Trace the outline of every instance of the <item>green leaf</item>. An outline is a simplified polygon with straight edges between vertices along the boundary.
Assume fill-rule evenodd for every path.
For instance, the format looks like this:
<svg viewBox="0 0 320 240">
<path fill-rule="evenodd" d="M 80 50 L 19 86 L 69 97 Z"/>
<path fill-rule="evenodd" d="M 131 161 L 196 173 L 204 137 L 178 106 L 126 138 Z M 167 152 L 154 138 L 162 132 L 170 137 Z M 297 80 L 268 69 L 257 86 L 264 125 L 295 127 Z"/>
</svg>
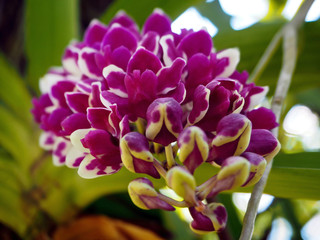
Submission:
<svg viewBox="0 0 320 240">
<path fill-rule="evenodd" d="M 306 105 L 313 111 L 320 113 L 320 103 L 319 99 L 320 93 L 320 85 L 319 88 L 311 89 L 304 91 L 298 93 L 293 96 L 296 98 L 296 102 L 302 104 Z"/>
<path fill-rule="evenodd" d="M 0 182 L 5 184 L 8 183 L 10 184 L 12 189 L 14 189 L 18 191 L 18 189 L 27 189 L 30 185 L 30 180 L 26 174 L 22 171 L 20 166 L 18 162 L 16 161 L 9 155 L 1 149 L 0 152 Z"/>
<path fill-rule="evenodd" d="M 320 178 L 320 169 L 288 168 L 276 168 L 276 167 L 272 169 L 267 185 L 264 192 L 281 198 L 313 199 L 320 199 L 320 187 L 318 183 Z"/>
<path fill-rule="evenodd" d="M 165 225 L 165 227 L 169 229 L 173 235 L 173 237 L 172 238 L 176 240 L 193 240 L 197 239 L 195 234 L 191 231 L 186 222 L 182 221 L 178 216 L 176 212 L 162 211 L 161 212 L 161 213 L 163 217 L 163 221 Z"/>
<path fill-rule="evenodd" d="M 274 35 L 286 22 L 283 20 L 273 20 L 275 21 L 261 22 L 256 24 L 249 28 L 238 31 L 223 31 L 223 34 L 217 34 L 213 39 L 213 41 L 217 50 L 221 50 L 226 48 L 237 47 L 240 49 L 241 57 L 238 68 L 240 71 L 245 70 L 251 72 L 256 65 Z M 320 68 L 317 66 L 320 61 L 320 55 L 315 53 L 320 52 L 320 45 L 318 41 L 320 37 L 320 21 L 304 23 L 299 36 L 299 53 L 297 65 L 292 81 L 289 93 L 295 93 L 316 87 L 320 87 L 319 77 L 320 73 Z M 270 93 L 273 93 L 279 76 L 282 59 L 281 46 L 270 61 L 267 67 L 256 83 L 262 86 L 266 85 L 270 87 Z"/>
<path fill-rule="evenodd" d="M 27 128 L 6 109 L 2 106 L 0 106 L 0 143 L 3 148 L 12 155 L 13 159 L 17 160 L 21 166 L 26 166 L 31 163 L 31 162 L 39 152 L 39 148 L 37 143 L 32 139 L 36 139 L 37 136 L 33 136 L 31 130 Z"/>
<path fill-rule="evenodd" d="M 320 152 L 302 152 L 304 153 L 289 154 L 285 154 L 281 153 L 277 155 L 273 163 L 273 168 L 291 168 L 308 169 L 320 171 Z"/>
<path fill-rule="evenodd" d="M 208 18 L 218 29 L 218 35 L 223 34 L 223 32 L 228 32 L 233 31 L 231 27 L 230 22 L 231 16 L 227 15 L 223 10 L 219 2 L 220 1 L 215 1 L 211 2 L 207 2 L 200 4 L 197 6 L 197 10 L 204 16 Z"/>
<path fill-rule="evenodd" d="M 188 8 L 197 4 L 205 1 L 201 0 L 186 0 L 182 1 L 166 0 L 152 0 L 154 1 L 146 0 L 141 0 L 137 1 L 133 0 L 115 0 L 110 6 L 104 14 L 102 15 L 101 20 L 107 24 L 115 15 L 119 10 L 123 10 L 133 18 L 137 23 L 140 27 L 144 23 L 146 19 L 152 12 L 156 8 L 160 8 L 173 19 L 177 17 L 184 11 Z"/>
<path fill-rule="evenodd" d="M 217 197 L 220 203 L 221 202 L 226 208 L 228 213 L 227 230 L 232 237 L 232 239 L 239 239 L 241 232 L 242 228 L 242 224 L 240 221 L 238 214 L 237 209 L 233 202 L 231 194 L 221 194 Z"/>
<path fill-rule="evenodd" d="M 20 193 L 12 190 L 13 189 L 8 188 L 2 183 L 0 186 L 0 221 L 6 225 L 13 229 L 21 236 L 23 236 L 24 232 L 26 231 L 27 225 L 29 221 L 25 216 L 23 213 L 22 208 L 22 203 L 21 201 L 22 197 Z"/>
<path fill-rule="evenodd" d="M 41 188 L 46 191 L 46 198 L 42 200 L 41 204 L 42 208 L 46 210 L 56 221 L 60 222 L 73 216 L 81 209 L 100 197 L 108 194 L 127 191 L 127 187 L 130 181 L 138 177 L 147 176 L 142 174 L 137 175 L 130 172 L 124 168 L 117 173 L 112 175 L 93 179 L 82 179 L 77 173 L 77 169 L 70 169 L 66 167 L 57 167 L 53 166 L 51 159 L 47 158 L 43 163 L 43 165 L 38 168 L 35 173 L 35 182 L 39 183 Z M 160 187 L 164 185 L 162 180 L 158 180 L 154 182 L 156 187 Z"/>
<path fill-rule="evenodd" d="M 61 59 L 64 49 L 71 40 L 78 37 L 78 0 L 28 0 L 26 3 L 26 46 L 28 61 L 28 75 L 27 79 L 34 90 L 38 90 L 38 86 L 39 78 L 47 72 L 49 68 L 55 65 L 61 66 Z"/>
<path fill-rule="evenodd" d="M 31 104 L 31 97 L 29 93 L 25 84 L 17 72 L 6 60 L 4 56 L 0 52 L 0 102 L 10 109 L 17 117 L 24 121 L 28 124 L 32 121 L 30 112 Z"/>
<path fill-rule="evenodd" d="M 19 170 L 19 168 L 16 163 L 11 159 L 3 152 L 0 153 L 0 197 L 0 222 L 14 229 L 21 237 L 26 230 L 28 221 L 24 213 L 21 200 L 22 198 L 22 194 L 25 182 L 22 181 L 25 180 L 21 178 L 20 175 L 24 175 Z"/>
</svg>

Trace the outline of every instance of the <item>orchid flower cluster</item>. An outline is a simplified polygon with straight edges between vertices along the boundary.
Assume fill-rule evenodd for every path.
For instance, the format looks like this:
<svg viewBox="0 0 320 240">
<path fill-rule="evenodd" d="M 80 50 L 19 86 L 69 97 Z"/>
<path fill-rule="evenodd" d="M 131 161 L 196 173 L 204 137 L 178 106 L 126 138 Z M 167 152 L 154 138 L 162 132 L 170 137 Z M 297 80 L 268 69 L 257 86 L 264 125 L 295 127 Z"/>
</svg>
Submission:
<svg viewBox="0 0 320 240">
<path fill-rule="evenodd" d="M 171 20 L 161 10 L 156 9 L 145 22 L 141 33 L 133 20 L 123 12 L 118 13 L 108 26 L 103 24 L 97 20 L 93 20 L 86 31 L 82 42 L 73 42 L 66 48 L 62 61 L 62 67 L 51 69 L 40 81 L 41 96 L 37 99 L 33 99 L 33 116 L 43 130 L 39 143 L 43 148 L 52 152 L 53 163 L 58 166 L 63 165 L 78 169 L 78 174 L 85 179 L 114 174 L 119 171 L 123 166 L 131 172 L 147 174 L 151 177 L 140 177 L 129 183 L 128 190 L 133 202 L 142 209 L 156 209 L 175 210 L 175 207 L 188 207 L 193 219 L 189 227 L 196 232 L 220 231 L 226 226 L 227 212 L 223 204 L 216 202 L 207 203 L 205 199 L 214 197 L 223 191 L 255 184 L 261 178 L 267 163 L 279 152 L 280 144 L 269 130 L 278 125 L 271 110 L 258 106 L 266 95 L 268 88 L 257 86 L 253 83 L 246 83 L 248 72 L 239 73 L 236 69 L 239 59 L 239 50 L 234 48 L 218 51 L 214 49 L 211 37 L 206 30 L 195 31 L 183 29 L 179 35 L 171 31 Z M 218 173 L 199 185 L 194 176 L 195 171 L 201 164 L 211 164 L 219 169 Z M 165 178 L 166 185 L 184 200 L 179 201 L 164 195 L 154 188 L 150 178 Z"/>
</svg>

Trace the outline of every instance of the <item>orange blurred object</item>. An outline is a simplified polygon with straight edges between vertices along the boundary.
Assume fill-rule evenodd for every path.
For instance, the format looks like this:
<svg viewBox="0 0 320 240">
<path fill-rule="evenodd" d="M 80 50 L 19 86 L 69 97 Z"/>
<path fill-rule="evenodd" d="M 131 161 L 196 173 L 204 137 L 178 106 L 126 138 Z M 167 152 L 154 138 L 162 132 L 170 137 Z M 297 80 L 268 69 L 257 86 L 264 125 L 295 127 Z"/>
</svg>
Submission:
<svg viewBox="0 0 320 240">
<path fill-rule="evenodd" d="M 143 239 L 154 240 L 164 240 L 151 231 L 135 225 L 119 220 L 109 218 L 105 216 L 85 216 L 87 217 L 82 217 L 64 226 L 60 226 L 54 233 L 53 240 L 139 240 Z"/>
</svg>

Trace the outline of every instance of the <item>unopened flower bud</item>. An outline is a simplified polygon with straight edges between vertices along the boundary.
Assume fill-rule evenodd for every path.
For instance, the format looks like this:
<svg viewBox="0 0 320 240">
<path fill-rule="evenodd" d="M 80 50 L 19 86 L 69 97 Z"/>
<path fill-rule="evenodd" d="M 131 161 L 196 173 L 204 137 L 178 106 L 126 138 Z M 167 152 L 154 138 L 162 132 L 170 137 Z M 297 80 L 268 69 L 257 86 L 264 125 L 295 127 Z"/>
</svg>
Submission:
<svg viewBox="0 0 320 240">
<path fill-rule="evenodd" d="M 217 180 L 222 182 L 223 181 L 228 179 L 232 179 L 232 181 L 228 181 L 230 184 L 227 189 L 232 189 L 241 186 L 247 180 L 249 175 L 250 165 L 248 161 L 244 158 L 239 156 L 235 156 L 227 158 L 224 162 L 223 162 L 221 170 L 218 172 L 217 176 Z"/>
<path fill-rule="evenodd" d="M 267 161 L 268 162 L 272 159 L 273 159 L 276 154 L 280 151 L 281 146 L 280 142 L 276 139 L 270 131 L 263 129 L 254 129 L 251 134 L 251 140 L 249 145 L 246 151 L 256 153 L 264 157 Z"/>
<path fill-rule="evenodd" d="M 176 166 L 172 168 L 167 172 L 166 179 L 168 186 L 172 189 L 187 202 L 195 202 L 195 192 L 196 184 L 194 176 L 186 169 L 184 167 L 180 166 Z"/>
<path fill-rule="evenodd" d="M 214 202 L 205 206 L 205 207 L 202 211 L 198 211 L 196 207 L 193 207 L 189 208 L 190 213 L 192 216 L 194 220 L 191 222 L 190 227 L 194 232 L 199 234 L 203 234 L 214 231 L 220 231 L 224 229 L 226 225 L 227 221 L 227 212 L 223 204 Z"/>
<path fill-rule="evenodd" d="M 211 159 L 215 161 L 217 164 L 221 165 L 223 160 L 228 157 L 233 156 L 237 156 L 241 154 L 245 151 L 248 146 L 250 142 L 251 128 L 251 123 L 249 119 L 243 115 L 234 113 L 226 116 L 219 121 L 217 128 L 217 133 L 216 137 L 212 140 L 212 146 Z"/>
<path fill-rule="evenodd" d="M 121 158 L 124 165 L 129 171 L 136 173 L 145 173 L 155 178 L 160 178 L 160 176 L 153 164 L 153 156 L 149 149 L 149 145 L 148 141 L 145 136 L 139 133 L 135 132 L 130 132 L 125 135 L 120 141 Z"/>
<path fill-rule="evenodd" d="M 192 174 L 196 168 L 205 161 L 207 160 L 209 152 L 208 140 L 206 135 L 200 128 L 195 126 L 192 126 L 185 129 L 179 136 L 178 141 L 178 145 L 180 149 L 179 158 L 182 163 L 188 168 Z"/>
<path fill-rule="evenodd" d="M 267 161 L 261 156 L 257 154 L 249 152 L 246 152 L 241 155 L 241 156 L 247 159 L 250 164 L 250 171 L 249 176 L 247 180 L 242 186 L 251 186 L 257 183 L 261 178 L 265 170 L 267 163 Z"/>
<path fill-rule="evenodd" d="M 154 101 L 148 108 L 147 113 L 147 120 L 148 122 L 146 130 L 146 134 L 147 138 L 157 143 L 159 143 L 165 146 L 177 140 L 178 135 L 182 130 L 182 110 L 180 105 L 175 99 L 171 98 L 159 98 Z"/>
<path fill-rule="evenodd" d="M 215 177 L 210 181 L 214 184 L 211 184 L 212 188 L 209 193 L 208 189 L 204 189 L 199 192 L 199 197 L 203 199 L 203 198 L 208 197 L 212 197 L 223 191 L 230 190 L 239 187 L 244 184 L 247 180 L 249 176 L 250 167 L 250 163 L 244 158 L 239 156 L 233 156 L 226 159 L 223 163 L 221 169 Z"/>
<path fill-rule="evenodd" d="M 148 210 L 151 209 L 162 209 L 170 211 L 172 211 L 176 209 L 166 202 L 162 200 L 157 196 L 161 195 L 154 189 L 152 182 L 149 179 L 145 178 L 139 178 L 130 182 L 128 189 L 129 194 L 134 204 L 140 208 Z"/>
</svg>

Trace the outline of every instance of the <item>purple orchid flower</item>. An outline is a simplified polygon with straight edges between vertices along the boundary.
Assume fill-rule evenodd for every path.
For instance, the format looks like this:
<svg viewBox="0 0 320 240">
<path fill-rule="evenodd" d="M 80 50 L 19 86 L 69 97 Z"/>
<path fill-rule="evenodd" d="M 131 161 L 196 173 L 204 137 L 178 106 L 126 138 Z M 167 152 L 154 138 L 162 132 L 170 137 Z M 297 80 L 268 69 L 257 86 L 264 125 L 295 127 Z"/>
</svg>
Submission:
<svg viewBox="0 0 320 240">
<path fill-rule="evenodd" d="M 280 150 L 280 143 L 269 130 L 279 126 L 272 111 L 259 105 L 268 92 L 268 87 L 257 86 L 253 83 L 247 83 L 248 75 L 247 71 L 239 72 L 237 66 L 240 60 L 240 54 L 237 48 L 215 51 L 210 35 L 204 30 L 196 31 L 183 29 L 179 35 L 171 30 L 171 20 L 162 10 L 157 9 L 148 17 L 140 32 L 137 25 L 128 15 L 121 11 L 106 25 L 94 19 L 85 32 L 83 41 L 73 42 L 66 48 L 62 61 L 62 67 L 50 69 L 40 81 L 41 96 L 32 100 L 34 107 L 31 111 L 43 131 L 39 141 L 42 148 L 52 153 L 54 165 L 78 168 L 78 174 L 84 178 L 92 178 L 113 174 L 119 171 L 123 165 L 134 174 L 146 174 L 154 178 L 164 178 L 168 187 L 175 191 L 183 200 L 177 201 L 156 191 L 151 181 L 146 178 L 135 179 L 129 184 L 128 191 L 133 202 L 142 209 L 162 209 L 171 211 L 178 207 L 188 207 L 193 219 L 190 225 L 191 229 L 198 233 L 220 231 L 226 226 L 227 214 L 225 207 L 219 203 L 204 204 L 203 200 L 224 191 L 252 185 L 258 182 L 264 172 L 266 165 Z M 198 166 L 207 164 L 218 165 L 221 169 L 198 187 L 193 175 Z"/>
</svg>

